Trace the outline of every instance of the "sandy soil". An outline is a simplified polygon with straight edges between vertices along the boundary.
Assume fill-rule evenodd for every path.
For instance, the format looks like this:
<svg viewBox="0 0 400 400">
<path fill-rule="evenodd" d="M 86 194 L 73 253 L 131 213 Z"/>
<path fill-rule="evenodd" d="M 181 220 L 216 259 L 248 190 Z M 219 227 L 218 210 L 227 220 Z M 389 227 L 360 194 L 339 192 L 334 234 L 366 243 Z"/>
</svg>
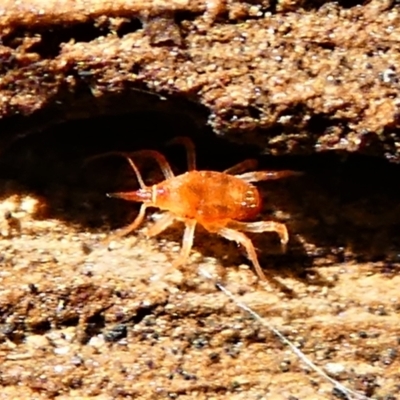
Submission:
<svg viewBox="0 0 400 400">
<path fill-rule="evenodd" d="M 76 132 L 84 127 L 80 122 L 63 126 L 19 142 L 4 153 L 1 162 L 1 210 L 4 215 L 2 226 L 0 288 L 0 353 L 1 399 L 114 399 L 127 398 L 150 399 L 336 399 L 345 397 L 307 368 L 269 331 L 243 312 L 198 271 L 204 269 L 293 341 L 313 360 L 343 384 L 376 399 L 396 399 L 399 395 L 400 300 L 399 295 L 399 241 L 400 203 L 394 183 L 400 176 L 400 170 L 377 159 L 348 158 L 327 155 L 316 159 L 260 159 L 266 167 L 304 170 L 304 177 L 259 184 L 266 202 L 262 217 L 286 222 L 292 233 L 287 254 L 281 254 L 277 239 L 273 234 L 253 235 L 264 271 L 272 277 L 270 283 L 260 283 L 242 251 L 234 244 L 199 230 L 189 264 L 180 270 L 167 270 L 179 250 L 183 228 L 177 225 L 155 239 L 147 240 L 138 232 L 104 247 L 99 243 L 112 232 L 131 221 L 137 213 L 136 205 L 104 197 L 105 192 L 138 187 L 123 159 L 104 159 L 82 167 L 84 157 L 106 149 L 120 149 L 119 135 L 109 135 L 108 142 L 100 145 L 89 133 L 86 141 Z M 239 160 L 247 150 L 226 153 L 226 160 L 218 163 L 216 155 L 226 143 L 198 143 L 200 168 L 222 169 Z M 156 147 L 166 153 L 178 170 L 184 170 L 184 152 L 180 149 L 171 149 L 149 142 L 140 147 Z M 162 178 L 152 163 L 143 162 L 141 167 L 149 183 Z M 106 119 L 95 125 L 100 132 L 114 122 Z M 145 227 L 158 216 L 150 212 Z"/>
</svg>

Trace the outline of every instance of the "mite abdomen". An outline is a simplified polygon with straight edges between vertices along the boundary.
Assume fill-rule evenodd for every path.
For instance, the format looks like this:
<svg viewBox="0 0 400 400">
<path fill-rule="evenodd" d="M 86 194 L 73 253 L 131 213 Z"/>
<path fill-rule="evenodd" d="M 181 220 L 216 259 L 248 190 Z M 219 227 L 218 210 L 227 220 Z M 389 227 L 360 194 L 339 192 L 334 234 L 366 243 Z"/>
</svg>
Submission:
<svg viewBox="0 0 400 400">
<path fill-rule="evenodd" d="M 205 223 L 221 220 L 229 219 L 242 220 L 252 218 L 258 214 L 261 206 L 261 200 L 256 187 L 234 176 L 212 171 L 192 171 L 174 178 L 167 185 L 163 184 L 162 190 L 169 192 L 165 199 L 169 198 L 167 209 L 179 215 L 183 215 L 187 218 L 192 218 Z M 162 195 L 157 198 L 157 203 L 163 204 Z"/>
</svg>

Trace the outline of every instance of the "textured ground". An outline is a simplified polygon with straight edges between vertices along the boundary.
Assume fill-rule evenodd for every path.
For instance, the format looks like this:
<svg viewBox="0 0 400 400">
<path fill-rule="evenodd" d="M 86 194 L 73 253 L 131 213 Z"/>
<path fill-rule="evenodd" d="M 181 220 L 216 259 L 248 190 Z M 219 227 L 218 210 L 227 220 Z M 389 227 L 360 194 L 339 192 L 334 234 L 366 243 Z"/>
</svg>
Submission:
<svg viewBox="0 0 400 400">
<path fill-rule="evenodd" d="M 287 167 L 305 171 L 304 177 L 259 185 L 266 199 L 264 216 L 288 223 L 292 239 L 287 254 L 280 254 L 276 237 L 266 234 L 253 237 L 266 273 L 272 276 L 270 284 L 260 284 L 243 253 L 235 245 L 199 230 L 189 265 L 180 271 L 165 272 L 179 250 L 182 228 L 178 225 L 156 238 L 146 241 L 139 232 L 112 244 L 109 250 L 98 245 L 113 230 L 130 222 L 138 211 L 134 205 L 104 197 L 105 191 L 138 187 L 124 161 L 116 159 L 101 160 L 82 168 L 83 159 L 94 152 L 120 147 L 120 138 L 116 134 L 105 143 L 94 145 L 93 137 L 84 142 L 76 132 L 86 127 L 77 123 L 23 140 L 3 154 L 1 169 L 1 209 L 4 214 L 2 225 L 0 286 L 1 334 L 0 353 L 1 399 L 71 399 L 166 398 L 189 399 L 336 399 L 331 386 L 306 369 L 276 337 L 238 309 L 208 280 L 199 275 L 199 268 L 207 270 L 238 297 L 283 332 L 317 363 L 346 385 L 378 399 L 394 399 L 400 397 L 398 352 L 400 347 L 399 246 L 400 201 L 393 184 L 400 176 L 400 169 L 375 159 L 341 159 L 333 157 L 261 160 L 266 167 Z M 233 147 L 225 161 L 216 162 L 218 151 L 228 148 L 225 143 L 212 141 L 198 145 L 200 167 L 221 169 L 240 160 Z M 160 148 L 173 160 L 173 165 L 184 169 L 184 151 L 164 148 L 148 141 L 140 146 Z M 149 163 L 140 165 L 149 182 L 160 179 L 160 173 Z M 87 123 L 101 133 L 115 120 L 111 118 Z M 137 144 L 124 141 L 124 149 L 135 149 Z M 145 117 L 143 124 L 147 126 L 156 119 Z M 146 225 L 155 218 L 150 212 Z"/>
<path fill-rule="evenodd" d="M 0 362 L 0 399 L 231 399 L 340 399 L 345 397 L 309 370 L 270 332 L 237 308 L 213 283 L 199 274 L 200 268 L 208 271 L 238 297 L 279 329 L 338 381 L 375 399 L 400 399 L 400 294 L 400 221 L 399 166 L 386 163 L 399 160 L 399 6 L 397 1 L 235 1 L 178 1 L 92 0 L 64 2 L 3 0 L 0 5 Z M 124 161 L 109 159 L 82 166 L 86 156 L 114 149 L 157 148 L 165 152 L 179 171 L 185 171 L 184 155 L 181 149 L 168 149 L 162 145 L 169 137 L 190 134 L 197 140 L 200 167 L 221 170 L 249 156 L 266 153 L 260 160 L 263 167 L 304 170 L 302 177 L 258 185 L 266 201 L 262 216 L 287 223 L 291 236 L 287 254 L 281 254 L 275 235 L 253 235 L 262 265 L 271 281 L 261 285 L 240 248 L 199 229 L 190 263 L 180 270 L 167 271 L 179 250 L 183 228 L 177 225 L 155 239 L 145 240 L 140 231 L 103 248 L 101 240 L 136 217 L 137 206 L 104 197 L 106 192 L 138 187 Z M 149 182 L 160 180 L 160 173 L 151 163 L 140 165 Z M 347 156 L 354 151 L 379 157 Z M 145 226 L 158 217 L 150 212 Z M 315 154 L 325 150 L 339 150 L 344 152 Z"/>
</svg>

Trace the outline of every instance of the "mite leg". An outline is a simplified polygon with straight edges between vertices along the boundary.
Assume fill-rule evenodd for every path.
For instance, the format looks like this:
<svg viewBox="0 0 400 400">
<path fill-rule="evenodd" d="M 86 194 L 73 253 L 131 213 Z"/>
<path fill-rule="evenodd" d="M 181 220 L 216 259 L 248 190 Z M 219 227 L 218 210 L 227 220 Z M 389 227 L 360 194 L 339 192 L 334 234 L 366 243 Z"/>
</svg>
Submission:
<svg viewBox="0 0 400 400">
<path fill-rule="evenodd" d="M 187 157 L 188 171 L 196 170 L 196 161 L 195 146 L 193 142 L 190 138 L 186 137 L 177 137 L 168 142 L 168 145 L 179 144 L 183 145 L 185 148 L 187 153 Z"/>
<path fill-rule="evenodd" d="M 173 266 L 174 267 L 178 267 L 184 264 L 189 256 L 193 243 L 196 224 L 197 222 L 194 220 L 186 220 L 185 223 L 185 229 L 183 238 L 182 242 L 182 246 L 180 256 L 174 261 Z"/>
<path fill-rule="evenodd" d="M 242 173 L 247 170 L 249 170 L 256 169 L 258 165 L 258 161 L 255 159 L 247 159 L 231 167 L 224 171 L 224 173 L 234 175 Z"/>
<path fill-rule="evenodd" d="M 129 154 L 123 152 L 115 151 L 111 151 L 109 152 L 103 153 L 95 155 L 85 158 L 82 165 L 85 167 L 90 163 L 99 159 L 108 157 L 117 156 L 128 158 L 129 156 Z"/>
<path fill-rule="evenodd" d="M 238 175 L 234 175 L 238 178 L 250 183 L 251 182 L 263 181 L 268 180 L 275 180 L 288 177 L 294 176 L 298 176 L 302 175 L 302 172 L 286 170 L 281 171 L 254 171 L 245 173 Z"/>
<path fill-rule="evenodd" d="M 250 260 L 253 264 L 257 274 L 261 280 L 267 280 L 263 272 L 259 263 L 257 255 L 251 240 L 247 236 L 241 232 L 237 231 L 237 230 L 224 227 L 218 231 L 221 236 L 229 240 L 234 241 L 242 245 L 246 249 L 248 256 Z"/>
<path fill-rule="evenodd" d="M 142 222 L 144 218 L 146 209 L 146 205 L 142 203 L 139 213 L 133 222 L 129 225 L 116 232 L 116 233 L 112 235 L 103 242 L 104 245 L 107 245 L 112 241 L 116 239 L 124 236 L 128 234 L 132 231 L 136 229 Z"/>
<path fill-rule="evenodd" d="M 285 250 L 287 244 L 289 240 L 289 236 L 288 231 L 285 224 L 273 221 L 265 221 L 247 222 L 231 221 L 229 225 L 231 228 L 243 231 L 255 233 L 270 232 L 275 232 L 279 235 L 282 246 Z"/>
<path fill-rule="evenodd" d="M 156 223 L 146 230 L 145 235 L 149 238 L 153 237 L 159 234 L 165 230 L 174 222 L 175 218 L 175 216 L 171 213 L 165 213 Z"/>
<path fill-rule="evenodd" d="M 160 152 L 153 150 L 141 150 L 133 152 L 124 152 L 114 151 L 101 154 L 93 156 L 88 158 L 84 161 L 84 165 L 97 159 L 112 156 L 121 156 L 127 158 L 132 167 L 132 161 L 129 157 L 138 156 L 152 157 L 159 165 L 166 179 L 174 177 L 174 174 L 168 162 L 164 156 Z"/>
<path fill-rule="evenodd" d="M 140 172 L 135 163 L 128 157 L 126 157 L 126 158 L 133 170 L 135 174 L 140 186 L 142 189 L 146 189 L 146 186 L 144 182 Z"/>
<path fill-rule="evenodd" d="M 140 150 L 138 151 L 132 152 L 127 155 L 132 156 L 141 156 L 150 157 L 154 159 L 159 165 L 166 179 L 173 178 L 174 174 L 167 160 L 164 155 L 157 151 L 153 150 Z"/>
<path fill-rule="evenodd" d="M 127 153 L 119 152 L 107 152 L 109 153 L 105 153 L 87 158 L 84 162 L 84 165 L 88 164 L 87 163 L 97 159 L 115 155 L 122 156 L 126 158 L 133 170 L 135 174 L 141 188 L 145 190 L 146 186 L 143 180 L 140 172 L 135 163 L 129 157 Z"/>
</svg>

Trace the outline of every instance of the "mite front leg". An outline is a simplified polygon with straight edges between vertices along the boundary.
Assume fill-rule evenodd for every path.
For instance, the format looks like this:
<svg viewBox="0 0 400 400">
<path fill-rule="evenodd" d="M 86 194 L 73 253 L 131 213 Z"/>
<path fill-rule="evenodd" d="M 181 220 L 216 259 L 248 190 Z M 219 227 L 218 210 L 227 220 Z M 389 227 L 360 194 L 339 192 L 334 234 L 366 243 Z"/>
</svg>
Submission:
<svg viewBox="0 0 400 400">
<path fill-rule="evenodd" d="M 224 227 L 217 232 L 223 237 L 229 240 L 234 241 L 242 245 L 246 249 L 248 256 L 250 260 L 253 264 L 257 274 L 261 280 L 267 280 L 260 266 L 256 252 L 251 240 L 244 234 L 234 229 Z"/>
<path fill-rule="evenodd" d="M 145 190 L 147 188 L 144 182 L 140 172 L 135 163 L 128 157 L 126 157 L 127 160 L 134 172 L 136 176 L 138 181 L 141 188 Z"/>
<path fill-rule="evenodd" d="M 167 160 L 164 156 L 164 155 L 157 151 L 153 150 L 141 150 L 129 153 L 128 152 L 128 156 L 143 156 L 153 158 L 159 165 L 166 179 L 173 178 L 174 174 Z"/>
<path fill-rule="evenodd" d="M 177 267 L 182 266 L 186 262 L 188 258 L 193 244 L 195 228 L 196 226 L 196 221 L 194 220 L 187 220 L 186 219 L 185 224 L 186 225 L 182 242 L 182 246 L 181 250 L 180 255 L 173 263 L 173 267 Z"/>
<path fill-rule="evenodd" d="M 137 169 L 134 164 L 130 157 L 137 156 L 143 156 L 153 158 L 159 165 L 166 179 L 173 178 L 174 174 L 167 160 L 162 154 L 157 151 L 153 150 L 141 150 L 133 152 L 127 152 L 113 151 L 89 157 L 84 161 L 84 165 L 95 160 L 102 158 L 113 156 L 121 156 L 126 158 L 131 165 L 137 175 L 139 176 Z"/>
<path fill-rule="evenodd" d="M 144 218 L 146 209 L 146 205 L 142 204 L 138 214 L 136 218 L 131 224 L 112 235 L 104 241 L 103 242 L 104 245 L 108 245 L 111 241 L 113 241 L 118 238 L 122 237 L 128 234 L 132 231 L 136 229 L 142 222 Z"/>
<path fill-rule="evenodd" d="M 231 228 L 243 231 L 255 233 L 270 232 L 275 232 L 279 235 L 281 243 L 283 250 L 286 250 L 286 246 L 289 240 L 289 236 L 288 231 L 286 225 L 278 222 L 272 221 L 265 221 L 247 222 L 231 221 L 229 225 Z"/>
<path fill-rule="evenodd" d="M 185 148 L 187 153 L 187 157 L 188 171 L 196 170 L 196 161 L 195 146 L 193 142 L 190 138 L 186 137 L 176 137 L 169 142 L 168 145 L 179 144 L 183 145 Z"/>
<path fill-rule="evenodd" d="M 244 172 L 247 170 L 251 170 L 256 169 L 258 165 L 258 161 L 255 159 L 247 159 L 225 170 L 224 173 L 228 174 L 233 175 L 239 174 Z"/>
<path fill-rule="evenodd" d="M 271 180 L 276 180 L 293 176 L 300 176 L 304 173 L 297 171 L 284 170 L 282 171 L 255 171 L 244 173 L 239 175 L 235 175 L 236 177 L 245 181 L 249 183 L 252 182 Z"/>
<path fill-rule="evenodd" d="M 165 213 L 156 223 L 146 230 L 145 235 L 149 238 L 153 237 L 159 234 L 165 230 L 171 225 L 172 225 L 175 219 L 175 216 L 171 213 Z"/>
</svg>

